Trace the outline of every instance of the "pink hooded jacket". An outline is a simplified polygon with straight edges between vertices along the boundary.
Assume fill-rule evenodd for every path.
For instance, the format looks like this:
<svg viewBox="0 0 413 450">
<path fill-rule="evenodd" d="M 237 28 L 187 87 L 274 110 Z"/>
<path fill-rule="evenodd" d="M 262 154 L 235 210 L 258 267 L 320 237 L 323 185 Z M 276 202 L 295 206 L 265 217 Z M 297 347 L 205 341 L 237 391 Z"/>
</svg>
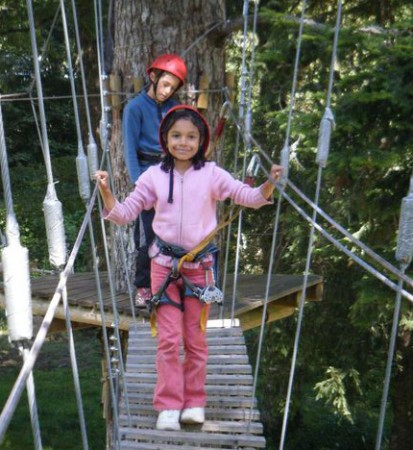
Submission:
<svg viewBox="0 0 413 450">
<path fill-rule="evenodd" d="M 187 170 L 184 175 L 180 175 L 175 169 L 174 175 L 173 203 L 168 203 L 170 175 L 162 170 L 160 164 L 151 167 L 139 177 L 135 184 L 135 188 L 121 204 L 118 200 L 110 212 L 103 210 L 104 218 L 120 225 L 133 221 L 142 210 L 155 209 L 155 216 L 153 222 L 154 233 L 165 242 L 183 247 L 187 252 L 197 246 L 217 225 L 217 202 L 230 198 L 237 204 L 249 207 L 256 208 L 273 203 L 264 198 L 259 187 L 253 188 L 235 179 L 226 171 L 219 167 L 213 162 L 207 162 L 203 168 L 196 170 L 192 167 Z"/>
</svg>

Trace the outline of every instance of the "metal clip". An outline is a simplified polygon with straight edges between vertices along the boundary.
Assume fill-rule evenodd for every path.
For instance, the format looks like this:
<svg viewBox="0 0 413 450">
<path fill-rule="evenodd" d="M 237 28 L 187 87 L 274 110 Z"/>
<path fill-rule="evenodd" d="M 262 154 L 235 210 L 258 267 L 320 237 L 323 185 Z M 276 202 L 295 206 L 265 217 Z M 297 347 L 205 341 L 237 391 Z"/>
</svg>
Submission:
<svg viewBox="0 0 413 450">
<path fill-rule="evenodd" d="M 258 155 L 259 154 L 254 154 L 252 157 L 250 162 L 246 170 L 246 175 L 249 177 L 256 177 L 258 173 L 258 171 L 261 165 L 261 161 Z"/>
</svg>

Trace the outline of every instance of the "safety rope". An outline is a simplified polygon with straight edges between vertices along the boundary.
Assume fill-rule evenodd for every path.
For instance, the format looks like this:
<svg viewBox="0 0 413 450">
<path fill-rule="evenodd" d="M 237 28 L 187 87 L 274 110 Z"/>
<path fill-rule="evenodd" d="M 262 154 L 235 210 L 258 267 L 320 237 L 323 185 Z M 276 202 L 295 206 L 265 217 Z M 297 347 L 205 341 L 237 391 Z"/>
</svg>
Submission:
<svg viewBox="0 0 413 450">
<path fill-rule="evenodd" d="M 68 277 L 72 273 L 75 260 L 84 236 L 87 225 L 90 220 L 91 214 L 97 194 L 97 188 L 95 188 L 91 197 L 91 201 L 88 206 L 76 239 L 64 269 L 61 274 L 59 282 L 44 317 L 27 358 L 22 367 L 11 391 L 0 416 L 0 442 L 1 442 L 21 397 L 27 379 L 34 366 L 40 351 L 45 341 L 47 333 L 61 299 L 63 289 L 67 282 Z"/>
<path fill-rule="evenodd" d="M 26 384 L 30 416 L 35 450 L 43 450 L 41 435 L 37 404 L 36 398 L 35 387 L 33 372 L 30 372 L 27 379 Z M 18 346 L 19 352 L 22 356 L 23 362 L 26 360 L 29 350 L 26 342 L 20 342 Z"/>
<path fill-rule="evenodd" d="M 114 279 L 114 272 L 112 269 L 113 264 L 109 255 L 109 247 L 105 230 L 105 226 L 102 213 L 103 208 L 100 196 L 98 199 L 99 214 L 103 240 L 112 308 L 114 316 L 114 322 L 113 326 L 119 358 L 112 358 L 108 359 L 108 366 L 116 360 L 115 375 L 110 374 L 110 388 L 112 396 L 112 406 L 114 418 L 113 423 L 113 433 L 115 446 L 119 449 L 120 443 L 120 437 L 118 433 L 119 421 L 118 407 L 119 403 L 119 374 L 122 378 L 123 394 L 125 401 L 128 424 L 131 425 L 131 418 L 128 388 L 125 379 L 124 359 L 122 354 L 121 341 L 119 330 L 119 318 L 117 309 Z M 113 183 L 112 169 L 109 154 L 109 115 L 110 107 L 108 103 L 107 91 L 104 90 L 104 81 L 108 78 L 104 72 L 103 59 L 104 52 L 103 47 L 104 43 L 103 41 L 102 8 L 101 1 L 95 1 L 95 22 L 100 88 L 101 109 L 100 132 L 101 143 L 103 154 L 100 168 L 107 164 L 107 169 L 110 175 L 113 193 L 115 191 Z M 125 268 L 126 264 L 125 240 L 119 228 L 116 232 L 120 242 L 121 259 Z M 133 321 L 136 320 L 131 283 L 129 277 L 126 277 L 131 312 Z M 118 363 L 120 366 L 120 373 L 117 365 Z M 112 223 L 110 226 L 113 229 Z"/>
<path fill-rule="evenodd" d="M 87 435 L 85 415 L 84 412 L 83 401 L 80 383 L 79 374 L 76 355 L 76 351 L 73 333 L 73 329 L 71 320 L 68 300 L 67 295 L 67 287 L 65 283 L 62 289 L 62 296 L 63 306 L 65 313 L 66 328 L 68 336 L 69 350 L 72 372 L 75 389 L 76 403 L 78 408 L 78 412 L 83 448 L 85 450 L 89 448 Z"/>
<path fill-rule="evenodd" d="M 17 343 L 20 353 L 24 359 L 27 353 L 27 342 L 33 337 L 33 327 L 29 261 L 27 248 L 21 246 L 19 226 L 14 211 L 10 179 L 8 168 L 6 145 L 2 112 L 2 106 L 0 101 L 0 160 L 4 195 L 7 215 L 6 220 L 6 245 L 1 250 L 1 256 L 3 267 L 3 273 L 5 300 L 8 329 L 9 339 L 12 344 Z M 36 450 L 41 450 L 41 439 L 35 392 L 34 379 L 31 372 L 26 383 L 33 436 Z"/>
<path fill-rule="evenodd" d="M 396 253 L 396 259 L 399 263 L 401 272 L 404 273 L 410 264 L 413 256 L 413 175 L 410 180 L 410 186 L 408 195 L 402 201 L 399 225 L 399 229 Z M 398 329 L 402 295 L 403 281 L 400 277 L 399 281 L 392 323 L 392 327 L 387 360 L 384 384 L 383 388 L 378 428 L 377 433 L 375 450 L 381 450 L 382 439 L 390 382 L 397 335 Z"/>
<path fill-rule="evenodd" d="M 32 50 L 37 92 L 39 98 L 38 105 L 40 117 L 42 136 L 42 148 L 45 161 L 48 182 L 47 191 L 43 204 L 48 242 L 50 263 L 55 267 L 59 267 L 63 266 L 66 260 L 66 243 L 63 222 L 62 204 L 57 198 L 52 174 L 50 152 L 46 124 L 46 116 L 44 107 L 43 94 L 38 53 L 37 47 L 34 20 L 32 4 L 32 0 L 26 0 L 29 21 Z"/>
<path fill-rule="evenodd" d="M 76 132 L 77 136 L 77 151 L 76 164 L 78 180 L 79 193 L 82 200 L 88 201 L 90 197 L 90 188 L 88 166 L 88 162 L 83 147 L 82 134 L 80 124 L 79 110 L 77 100 L 75 84 L 72 63 L 71 49 L 68 31 L 68 27 L 64 0 L 60 0 L 62 18 L 68 67 L 70 84 L 71 88 L 74 114 Z"/>
<path fill-rule="evenodd" d="M 246 131 L 246 127 L 251 123 L 248 117 L 248 112 L 250 112 L 250 108 L 246 102 L 251 100 L 250 96 L 247 97 L 248 92 L 247 85 L 247 77 L 249 74 L 246 61 L 247 57 L 246 53 L 248 25 L 248 16 L 249 0 L 244 0 L 243 13 L 244 20 L 243 43 L 242 57 L 241 76 L 241 92 L 239 110 L 239 120 L 244 122 L 244 131 Z M 240 260 L 241 239 L 242 219 L 242 211 L 238 217 L 238 228 L 236 246 L 232 292 L 231 309 L 231 322 L 233 322 L 235 317 L 236 291 L 238 280 L 238 276 Z M 242 136 L 244 141 L 245 149 L 243 160 L 242 175 L 242 179 L 245 179 L 246 161 L 246 154 L 248 150 L 248 146 L 249 140 L 246 132 Z M 238 128 L 237 133 L 237 152 L 239 147 L 240 131 Z M 236 173 L 237 165 L 238 164 L 234 163 L 234 173 Z M 238 152 L 235 156 L 235 162 L 238 158 Z M 247 107 L 247 114 L 245 114 L 245 107 Z M 230 239 L 230 235 L 228 235 L 228 242 Z M 250 82 L 248 86 L 252 86 Z"/>
<path fill-rule="evenodd" d="M 87 87 L 85 70 L 83 60 L 83 52 L 80 37 L 76 6 L 74 0 L 71 0 L 72 8 L 72 12 L 75 30 L 76 43 L 81 76 L 83 93 L 85 108 L 87 122 L 88 134 L 87 156 L 90 179 L 93 179 L 94 175 L 99 168 L 98 159 L 98 150 L 93 131 L 92 126 L 88 92 Z"/>
<path fill-rule="evenodd" d="M 296 365 L 304 312 L 304 305 L 306 296 L 314 243 L 315 228 L 313 224 L 317 222 L 317 213 L 314 209 L 313 212 L 305 266 L 303 283 L 299 305 L 297 321 L 290 372 L 284 411 L 282 429 L 280 440 L 279 449 L 283 450 L 285 442 L 289 411 L 295 374 Z M 320 128 L 318 144 L 318 155 L 317 159 L 318 167 L 317 180 L 314 204 L 318 205 L 321 187 L 322 172 L 327 163 L 328 152 L 330 145 L 330 141 L 332 122 L 329 116 L 327 118 L 323 117 L 322 124 Z M 341 21 L 341 7 L 342 0 L 338 0 L 337 12 L 333 46 L 330 69 L 330 73 L 327 97 L 327 108 L 330 112 L 330 109 L 333 82 L 334 68 L 336 61 L 338 38 Z"/>
</svg>

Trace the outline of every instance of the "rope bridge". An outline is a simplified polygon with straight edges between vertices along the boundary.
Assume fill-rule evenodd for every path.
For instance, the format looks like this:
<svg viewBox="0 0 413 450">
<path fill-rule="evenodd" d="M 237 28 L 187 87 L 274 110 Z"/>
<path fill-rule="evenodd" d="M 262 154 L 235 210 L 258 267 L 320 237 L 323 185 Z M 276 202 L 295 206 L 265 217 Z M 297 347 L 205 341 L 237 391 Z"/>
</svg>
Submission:
<svg viewBox="0 0 413 450">
<path fill-rule="evenodd" d="M 337 15 L 325 112 L 321 120 L 316 161 L 318 168 L 315 198 L 311 200 L 287 177 L 291 156 L 290 133 L 301 47 L 306 1 L 303 0 L 285 142 L 280 156 L 284 171 L 281 182 L 277 184 L 270 177 L 262 161 L 272 165 L 273 159 L 254 138 L 251 127 L 251 107 L 254 51 L 251 52 L 250 73 L 246 70 L 246 51 L 243 52 L 240 107 L 237 114 L 231 106 L 227 88 L 222 90 L 227 106 L 227 114 L 237 128 L 236 162 L 238 158 L 238 145 L 244 144 L 243 178 L 260 170 L 276 185 L 278 196 L 272 229 L 271 254 L 267 274 L 259 280 L 264 287 L 260 304 L 260 317 L 255 317 L 253 326 L 260 326 L 258 351 L 254 374 L 248 360 L 243 334 L 236 316 L 242 315 L 236 308 L 242 278 L 239 274 L 240 244 L 243 223 L 242 210 L 239 215 L 234 275 L 229 279 L 226 257 L 223 284 L 233 291 L 225 297 L 230 300 L 220 317 L 210 322 L 207 332 L 210 351 L 207 382 L 208 399 L 207 420 L 203 426 L 183 428 L 181 432 L 162 432 L 154 430 L 155 416 L 151 403 L 155 377 L 155 341 L 150 338 L 149 324 L 135 316 L 131 285 L 120 303 L 115 289 L 105 232 L 103 234 L 107 272 L 104 276 L 99 272 L 92 216 L 93 208 L 102 209 L 95 187 L 91 190 L 91 176 L 98 167 L 107 166 L 112 171 L 107 156 L 109 145 L 108 131 L 110 118 L 104 92 L 102 12 L 100 1 L 94 0 L 101 102 L 100 143 L 102 158 L 98 161 L 98 147 L 93 137 L 75 4 L 71 1 L 85 102 L 89 140 L 86 156 L 82 139 L 71 57 L 64 0 L 61 0 L 54 22 L 60 12 L 63 24 L 78 143 L 76 162 L 80 196 L 85 202 L 85 214 L 74 245 L 67 258 L 61 204 L 55 192 L 47 133 L 46 118 L 31 0 L 27 0 L 39 116 L 35 116 L 47 171 L 48 183 L 44 206 L 50 261 L 58 273 L 54 291 L 47 291 L 48 303 L 39 331 L 33 339 L 32 316 L 32 297 L 27 250 L 20 243 L 19 227 L 14 212 L 8 169 L 6 143 L 0 102 L 0 143 L 2 175 L 7 213 L 6 234 L 7 244 L 2 250 L 4 274 L 4 303 L 7 313 L 10 340 L 19 347 L 24 362 L 0 417 L 0 442 L 4 437 L 25 387 L 28 393 L 35 448 L 41 450 L 42 444 L 33 375 L 33 369 L 53 320 L 58 317 L 65 322 L 68 335 L 83 449 L 89 449 L 73 336 L 73 298 L 70 288 L 74 264 L 85 233 L 89 233 L 94 271 L 89 280 L 95 284 L 93 307 L 98 309 L 97 324 L 113 329 L 113 342 L 121 343 L 120 330 L 129 330 L 128 352 L 126 357 L 121 346 L 117 347 L 118 356 L 114 362 L 113 347 L 107 334 L 103 332 L 105 360 L 108 372 L 107 394 L 112 420 L 112 448 L 127 449 L 258 448 L 266 448 L 255 396 L 265 329 L 271 309 L 275 277 L 272 273 L 282 202 L 288 203 L 310 226 L 307 256 L 300 288 L 289 301 L 290 312 L 299 311 L 279 448 L 284 449 L 305 301 L 320 296 L 310 291 L 321 281 L 310 274 L 315 232 L 317 232 L 376 279 L 395 292 L 395 306 L 375 449 L 381 449 L 382 437 L 400 309 L 402 299 L 412 302 L 413 296 L 404 286 L 413 287 L 413 280 L 405 274 L 413 253 L 413 178 L 407 195 L 402 202 L 396 257 L 400 267 L 393 266 L 356 238 L 319 207 L 322 173 L 327 164 L 334 117 L 331 105 L 333 78 L 341 16 L 341 1 L 338 1 Z M 244 4 L 244 42 L 247 42 L 248 0 Z M 254 2 L 254 33 L 257 20 L 258 2 Z M 228 230 L 226 255 L 228 257 L 231 225 Z M 125 310 L 129 316 L 127 326 L 123 320 Z M 338 235 L 345 238 L 350 244 L 344 245 Z M 122 256 L 126 264 L 126 255 L 124 250 Z M 358 255 L 365 255 L 372 263 Z M 247 168 L 247 157 L 252 161 Z"/>
</svg>

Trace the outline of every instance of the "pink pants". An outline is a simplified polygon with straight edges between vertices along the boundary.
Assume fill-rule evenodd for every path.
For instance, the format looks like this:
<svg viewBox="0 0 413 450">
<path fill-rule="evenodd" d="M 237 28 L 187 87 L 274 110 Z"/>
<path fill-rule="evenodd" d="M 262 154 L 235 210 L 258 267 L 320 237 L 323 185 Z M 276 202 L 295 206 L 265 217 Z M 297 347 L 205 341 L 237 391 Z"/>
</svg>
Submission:
<svg viewBox="0 0 413 450">
<path fill-rule="evenodd" d="M 179 410 L 190 407 L 204 407 L 206 403 L 206 396 L 205 385 L 208 351 L 205 332 L 200 329 L 201 310 L 206 306 L 208 315 L 209 308 L 194 297 L 185 297 L 182 301 L 181 296 L 184 289 L 181 279 L 168 285 L 166 293 L 170 299 L 184 305 L 184 311 L 170 304 L 163 304 L 157 308 L 156 314 L 158 337 L 158 343 L 156 361 L 158 375 L 154 395 L 154 408 L 158 411 L 174 409 Z M 170 270 L 168 267 L 161 266 L 152 260 L 151 270 L 152 292 L 157 292 Z M 182 273 L 193 283 L 201 287 L 205 286 L 205 270 L 202 266 L 196 269 L 181 269 Z M 184 351 L 184 360 L 180 356 L 180 345 L 182 341 Z"/>
</svg>

